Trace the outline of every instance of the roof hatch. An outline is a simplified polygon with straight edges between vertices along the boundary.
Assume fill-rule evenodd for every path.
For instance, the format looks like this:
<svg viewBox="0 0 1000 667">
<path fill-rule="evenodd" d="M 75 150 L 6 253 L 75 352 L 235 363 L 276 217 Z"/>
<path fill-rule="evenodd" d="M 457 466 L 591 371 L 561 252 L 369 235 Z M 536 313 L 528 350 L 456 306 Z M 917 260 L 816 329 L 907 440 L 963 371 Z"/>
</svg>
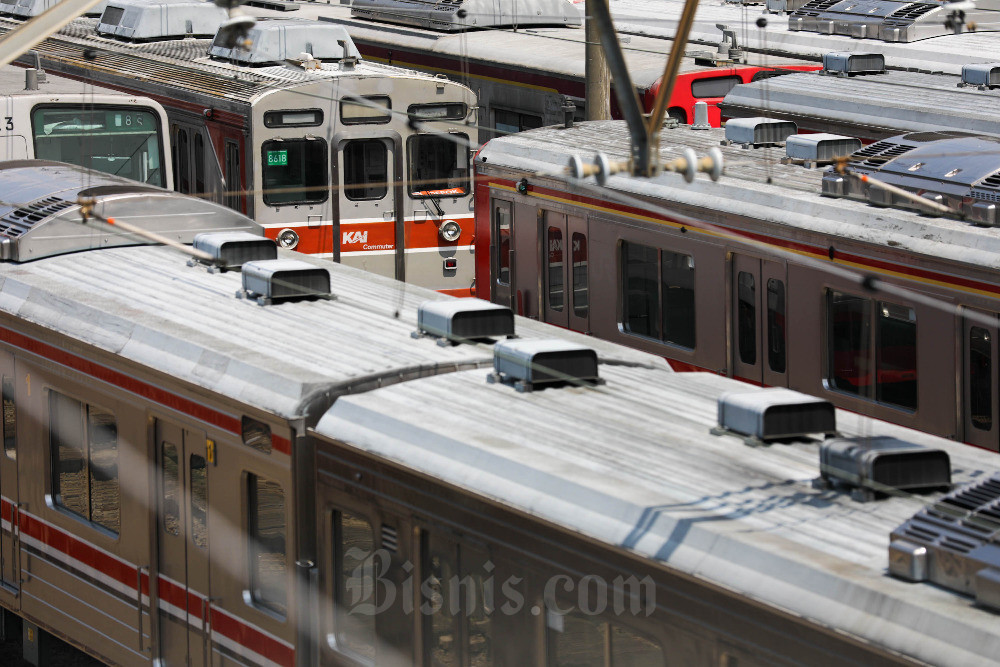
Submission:
<svg viewBox="0 0 1000 667">
<path fill-rule="evenodd" d="M 353 16 L 389 23 L 403 24 L 444 31 L 458 31 L 470 29 L 506 26 L 553 25 L 582 25 L 581 9 L 566 0 L 450 0 L 432 0 L 428 2 L 415 2 L 411 0 L 353 0 L 351 12 Z"/>
<path fill-rule="evenodd" d="M 978 604 L 1000 611 L 1000 475 L 994 474 L 987 479 L 964 487 L 946 496 L 941 500 L 926 507 L 891 533 L 889 549 L 889 571 L 892 575 L 911 581 L 928 581 L 953 591 L 974 596 Z"/>
<path fill-rule="evenodd" d="M 789 17 L 788 30 L 843 35 L 855 38 L 879 39 L 890 42 L 907 42 L 963 32 L 972 24 L 977 31 L 1000 30 L 1000 0 L 977 0 L 973 3 L 936 0 L 917 2 L 894 0 L 811 0 L 794 11 Z"/>
<path fill-rule="evenodd" d="M 221 32 L 217 34 L 209 52 L 210 56 L 247 65 L 269 65 L 282 64 L 287 60 L 298 59 L 303 54 L 309 54 L 314 58 L 321 61 L 339 60 L 345 57 L 362 58 L 345 27 L 328 22 L 283 18 L 258 18 L 255 26 L 249 30 L 247 37 L 249 48 L 238 46 L 231 48 L 224 46 L 228 37 Z"/>
<path fill-rule="evenodd" d="M 1000 138 L 951 131 L 910 133 L 871 144 L 852 154 L 848 166 L 853 173 L 870 176 L 877 181 L 898 187 L 955 210 L 974 223 L 987 226 L 997 226 L 997 206 L 1000 201 Z M 829 171 L 823 176 L 822 191 L 824 195 L 861 200 L 879 206 L 906 208 L 928 214 L 928 209 L 912 199 L 899 196 L 875 183 L 865 183 L 856 178 Z"/>
<path fill-rule="evenodd" d="M 220 25 L 228 16 L 226 10 L 212 3 L 201 0 L 109 0 L 97 26 L 98 35 L 138 41 L 192 37 L 213 37 Z"/>
</svg>

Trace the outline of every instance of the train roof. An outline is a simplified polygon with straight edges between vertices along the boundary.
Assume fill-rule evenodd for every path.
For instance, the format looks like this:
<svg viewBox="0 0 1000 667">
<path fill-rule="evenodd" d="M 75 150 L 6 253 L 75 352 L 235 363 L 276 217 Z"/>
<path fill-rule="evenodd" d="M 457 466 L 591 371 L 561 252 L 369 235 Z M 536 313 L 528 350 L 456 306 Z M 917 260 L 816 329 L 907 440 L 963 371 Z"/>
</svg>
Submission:
<svg viewBox="0 0 1000 667">
<path fill-rule="evenodd" d="M 836 631 L 931 664 L 992 664 L 1000 647 L 995 614 L 975 607 L 971 599 L 935 586 L 903 582 L 886 575 L 889 533 L 940 494 L 859 503 L 846 493 L 812 486 L 819 473 L 818 440 L 749 449 L 740 437 L 709 435 L 716 422 L 718 397 L 726 391 L 762 391 L 716 375 L 686 373 L 667 375 L 639 368 L 600 367 L 606 386 L 551 388 L 524 395 L 503 384 L 487 384 L 484 369 L 429 378 L 340 399 L 320 421 L 314 432 L 505 508 L 776 607 Z M 838 410 L 838 431 L 863 438 L 885 435 L 949 452 L 954 483 L 962 484 L 987 477 L 998 468 L 997 455 Z M 447 410 L 427 410 L 428 404 L 449 406 Z"/>
<path fill-rule="evenodd" d="M 726 171 L 717 183 L 702 175 L 688 185 L 679 174 L 663 173 L 653 178 L 637 178 L 622 174 L 611 176 L 603 190 L 590 181 L 575 185 L 558 178 L 558 187 L 583 196 L 590 196 L 614 202 L 615 193 L 625 205 L 661 206 L 663 215 L 669 215 L 673 203 L 704 209 L 711 206 L 713 219 L 725 215 L 726 224 L 740 228 L 739 216 L 753 219 L 745 227 L 747 232 L 788 238 L 801 236 L 803 230 L 832 238 L 851 240 L 882 248 L 889 247 L 964 265 L 970 273 L 995 281 L 989 274 L 1000 268 L 1000 230 L 954 219 L 930 217 L 903 209 L 871 207 L 865 203 L 821 196 L 824 170 L 776 162 L 786 154 L 784 148 L 742 148 L 735 145 L 719 147 L 725 135 L 725 129 L 692 130 L 689 125 L 661 132 L 661 161 L 682 157 L 683 149 L 691 147 L 701 156 L 714 147 L 722 149 Z M 579 156 L 585 162 L 592 162 L 596 152 L 603 152 L 614 162 L 628 159 L 628 134 L 624 121 L 582 122 L 569 129 L 554 127 L 531 130 L 491 140 L 477 156 L 477 166 L 484 163 L 487 170 L 501 167 L 528 178 L 530 184 L 543 184 L 551 173 L 563 172 L 571 156 Z M 951 156 L 957 166 L 963 155 Z M 657 217 L 646 218 L 655 224 Z"/>
<path fill-rule="evenodd" d="M 0 313 L 23 320 L 81 345 L 110 353 L 169 378 L 288 419 L 302 418 L 313 400 L 328 405 L 339 392 L 348 393 L 414 377 L 489 363 L 491 348 L 477 345 L 441 346 L 430 338 L 414 339 L 417 306 L 424 301 L 453 298 L 325 260 L 281 250 L 278 257 L 294 257 L 330 271 L 333 300 L 281 302 L 266 306 L 235 296 L 242 286 L 241 272 L 210 273 L 202 266 L 187 266 L 187 256 L 165 246 L 138 246 L 105 249 L 57 256 L 22 264 L 0 263 Z M 593 347 L 602 356 L 667 369 L 664 359 L 538 323 L 517 317 L 517 335 L 530 338 L 555 335 Z M 45 333 L 34 336 L 49 340 Z"/>
<path fill-rule="evenodd" d="M 49 71 L 45 72 L 45 82 L 40 82 L 38 90 L 26 90 L 26 68 L 13 65 L 8 65 L 0 68 L 0 94 L 16 96 L 39 95 L 99 95 L 106 94 L 118 96 L 123 98 L 136 96 L 127 96 L 120 92 L 109 88 L 63 77 Z M 24 62 L 33 64 L 33 58 L 25 57 Z"/>
<path fill-rule="evenodd" d="M 718 42 L 717 23 L 727 24 L 735 30 L 742 46 L 760 52 L 820 60 L 823 54 L 838 51 L 884 53 L 887 67 L 959 74 L 963 64 L 993 62 L 1000 51 L 1000 32 L 967 32 L 940 36 L 907 43 L 886 42 L 879 39 L 858 39 L 841 35 L 788 30 L 789 16 L 784 14 L 761 14 L 764 8 L 759 5 L 744 6 L 737 3 L 700 3 L 690 37 L 690 41 L 707 44 Z M 684 0 L 616 0 L 610 7 L 619 33 L 673 38 Z M 756 27 L 756 19 L 760 15 L 767 21 L 764 29 Z"/>
<path fill-rule="evenodd" d="M 801 127 L 841 133 L 868 139 L 878 139 L 905 132 L 951 130 L 1000 135 L 1000 90 L 980 90 L 976 87 L 958 87 L 960 76 L 897 71 L 888 71 L 882 74 L 851 77 L 830 76 L 813 73 L 797 73 L 734 87 L 720 105 L 723 115 L 730 117 L 770 116 L 798 120 Z"/>
</svg>

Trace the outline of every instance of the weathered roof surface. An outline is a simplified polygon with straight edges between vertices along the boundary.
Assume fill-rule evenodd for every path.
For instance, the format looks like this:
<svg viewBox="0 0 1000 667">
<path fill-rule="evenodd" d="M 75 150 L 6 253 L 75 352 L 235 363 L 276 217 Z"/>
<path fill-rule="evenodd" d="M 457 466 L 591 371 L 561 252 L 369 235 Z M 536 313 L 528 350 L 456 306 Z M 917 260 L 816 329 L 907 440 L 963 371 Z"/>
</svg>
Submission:
<svg viewBox="0 0 1000 667">
<path fill-rule="evenodd" d="M 0 67 L 0 94 L 8 95 L 83 94 L 107 94 L 122 95 L 117 91 L 87 83 L 66 78 L 52 72 L 45 72 L 46 81 L 39 84 L 38 90 L 25 90 L 25 68 L 12 65 Z M 25 58 L 23 62 L 30 63 L 34 67 L 34 58 Z"/>
<path fill-rule="evenodd" d="M 263 307 L 234 295 L 241 287 L 240 272 L 210 274 L 203 268 L 186 266 L 186 255 L 164 247 L 141 246 L 84 252 L 19 264 L 0 263 L 0 313 L 15 316 L 188 383 L 287 418 L 301 416 L 302 402 L 319 390 L 343 391 L 367 381 L 391 382 L 411 374 L 439 372 L 464 364 L 491 363 L 491 349 L 487 346 L 440 347 L 431 339 L 412 339 L 409 334 L 416 329 L 416 308 L 424 300 L 452 298 L 334 263 L 284 251 L 278 256 L 293 256 L 329 269 L 334 300 L 287 302 Z M 529 337 L 565 336 L 591 346 L 607 356 L 665 367 L 663 359 L 518 317 L 517 333 Z"/>
<path fill-rule="evenodd" d="M 995 615 L 974 607 L 971 600 L 933 586 L 900 582 L 886 575 L 889 532 L 939 494 L 859 504 L 842 492 L 812 488 L 818 473 L 818 441 L 749 449 L 740 438 L 708 434 L 716 419 L 716 398 L 727 389 L 757 390 L 712 374 L 665 374 L 643 369 L 602 366 L 600 371 L 607 384 L 596 388 L 557 388 L 521 395 L 508 386 L 485 383 L 485 369 L 419 380 L 340 399 L 315 428 L 318 433 L 517 511 L 692 575 L 930 664 L 993 664 L 1000 647 Z M 1000 465 L 996 455 L 838 410 L 838 430 L 858 436 L 890 435 L 947 450 L 952 457 L 954 480 L 960 483 L 986 476 Z M 428 411 L 427 404 L 448 404 L 448 411 Z"/>
<path fill-rule="evenodd" d="M 734 222 L 734 216 L 750 216 L 754 221 L 754 233 L 772 233 L 801 238 L 801 230 L 903 250 L 963 264 L 974 271 L 1000 269 L 1000 230 L 946 218 L 933 218 L 898 209 L 876 208 L 863 203 L 819 196 L 823 170 L 776 163 L 784 154 L 784 148 L 743 149 L 736 146 L 722 146 L 726 171 L 718 183 L 701 174 L 689 185 L 678 174 L 666 173 L 649 179 L 618 175 L 610 177 L 606 191 L 597 189 L 592 180 L 581 186 L 569 186 L 585 196 L 648 197 L 668 215 L 672 202 L 712 210 L 712 215 L 728 215 L 726 223 Z M 580 123 L 571 129 L 543 128 L 492 140 L 478 155 L 490 165 L 510 167 L 528 174 L 562 172 L 572 155 L 577 155 L 585 162 L 591 162 L 596 151 L 605 153 L 613 162 L 628 159 L 626 123 L 619 121 Z M 724 129 L 695 131 L 685 126 L 661 134 L 661 154 L 663 162 L 681 156 L 684 148 L 691 146 L 700 157 L 724 139 Z"/>
<path fill-rule="evenodd" d="M 960 76 L 896 71 L 890 71 L 879 75 L 850 77 L 825 76 L 814 73 L 797 73 L 735 87 L 720 105 L 724 115 L 730 117 L 770 116 L 800 120 L 800 126 L 812 129 L 821 128 L 867 138 L 878 138 L 917 131 L 956 130 L 1000 136 L 1000 90 L 980 90 L 975 87 L 958 88 Z"/>
</svg>

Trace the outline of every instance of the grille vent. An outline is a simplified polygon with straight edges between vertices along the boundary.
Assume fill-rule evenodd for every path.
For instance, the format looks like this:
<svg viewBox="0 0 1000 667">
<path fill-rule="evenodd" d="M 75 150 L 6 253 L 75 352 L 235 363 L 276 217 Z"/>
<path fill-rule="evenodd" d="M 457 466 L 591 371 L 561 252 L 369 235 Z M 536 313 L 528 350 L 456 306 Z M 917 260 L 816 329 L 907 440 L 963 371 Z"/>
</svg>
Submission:
<svg viewBox="0 0 1000 667">
<path fill-rule="evenodd" d="M 397 528 L 384 524 L 381 526 L 381 544 L 384 549 L 394 554 L 398 552 L 398 545 Z"/>
<path fill-rule="evenodd" d="M 860 162 L 860 166 L 872 168 L 879 168 L 887 162 L 911 150 L 916 146 L 898 144 L 886 141 L 881 141 L 866 147 L 852 155 L 851 162 Z"/>
<path fill-rule="evenodd" d="M 57 197 L 49 197 L 16 209 L 0 218 L 0 233 L 8 237 L 17 238 L 31 229 L 35 224 L 56 213 L 72 206 L 73 203 Z"/>
<path fill-rule="evenodd" d="M 799 11 L 795 13 L 797 14 L 811 11 L 818 12 L 827 10 L 841 0 L 812 0 L 801 7 Z"/>
<path fill-rule="evenodd" d="M 905 19 L 915 19 L 923 15 L 939 6 L 934 4 L 916 3 L 908 5 L 896 10 L 890 14 L 888 18 Z"/>
</svg>

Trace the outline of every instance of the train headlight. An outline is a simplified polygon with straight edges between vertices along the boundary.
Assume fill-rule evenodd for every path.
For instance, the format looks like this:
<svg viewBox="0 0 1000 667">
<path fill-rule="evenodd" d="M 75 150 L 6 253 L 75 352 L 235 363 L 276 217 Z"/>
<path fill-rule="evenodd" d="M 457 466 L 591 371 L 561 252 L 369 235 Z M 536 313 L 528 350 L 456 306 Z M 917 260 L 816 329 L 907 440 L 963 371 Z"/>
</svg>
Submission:
<svg viewBox="0 0 1000 667">
<path fill-rule="evenodd" d="M 295 231 L 289 228 L 281 230 L 277 236 L 277 242 L 280 247 L 287 249 L 295 249 L 299 242 L 299 236 Z"/>
<path fill-rule="evenodd" d="M 453 242 L 459 239 L 462 231 L 461 226 L 456 221 L 448 220 L 441 224 L 439 231 L 440 236 L 444 241 Z"/>
</svg>

